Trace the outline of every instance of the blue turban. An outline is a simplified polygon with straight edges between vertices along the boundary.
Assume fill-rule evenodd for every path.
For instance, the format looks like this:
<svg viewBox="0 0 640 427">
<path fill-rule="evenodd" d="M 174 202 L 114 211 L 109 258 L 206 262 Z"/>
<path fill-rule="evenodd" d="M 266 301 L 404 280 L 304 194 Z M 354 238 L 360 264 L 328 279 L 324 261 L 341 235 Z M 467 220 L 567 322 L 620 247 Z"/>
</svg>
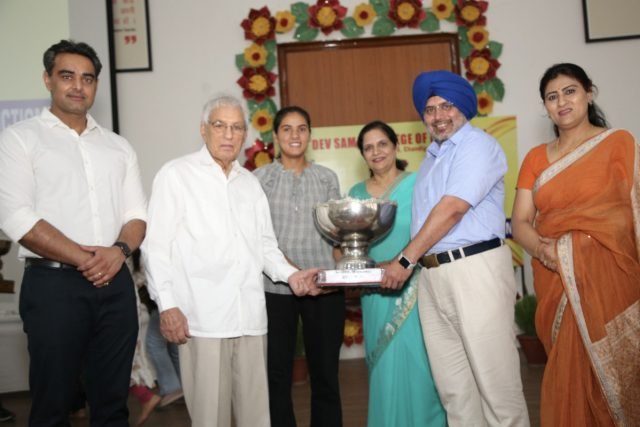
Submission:
<svg viewBox="0 0 640 427">
<path fill-rule="evenodd" d="M 413 89 L 413 101 L 416 109 L 421 119 L 422 119 L 428 99 L 433 96 L 438 96 L 446 100 L 454 105 L 470 120 L 477 114 L 477 100 L 475 92 L 473 88 L 467 80 L 456 74 L 449 71 L 436 71 L 424 72 L 418 75 L 414 82 Z"/>
</svg>

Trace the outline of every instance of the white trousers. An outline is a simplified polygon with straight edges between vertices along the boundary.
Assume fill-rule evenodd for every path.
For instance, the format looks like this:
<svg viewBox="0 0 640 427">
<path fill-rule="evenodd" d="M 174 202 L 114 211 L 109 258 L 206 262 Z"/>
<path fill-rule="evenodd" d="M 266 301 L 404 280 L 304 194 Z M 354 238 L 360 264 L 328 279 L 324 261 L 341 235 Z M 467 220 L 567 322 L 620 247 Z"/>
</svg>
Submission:
<svg viewBox="0 0 640 427">
<path fill-rule="evenodd" d="M 261 336 L 245 336 L 234 338 L 213 338 L 193 337 L 185 344 L 179 346 L 180 367 L 183 391 L 193 427 L 231 427 L 231 416 L 232 410 L 236 427 L 269 427 L 270 423 L 266 363 L 266 335 Z"/>
<path fill-rule="evenodd" d="M 504 246 L 429 269 L 423 268 L 420 275 L 418 299 L 420 320 L 436 387 L 447 413 L 449 427 L 529 426 L 528 412 L 522 389 L 519 357 L 513 328 L 516 287 L 509 246 Z"/>
</svg>

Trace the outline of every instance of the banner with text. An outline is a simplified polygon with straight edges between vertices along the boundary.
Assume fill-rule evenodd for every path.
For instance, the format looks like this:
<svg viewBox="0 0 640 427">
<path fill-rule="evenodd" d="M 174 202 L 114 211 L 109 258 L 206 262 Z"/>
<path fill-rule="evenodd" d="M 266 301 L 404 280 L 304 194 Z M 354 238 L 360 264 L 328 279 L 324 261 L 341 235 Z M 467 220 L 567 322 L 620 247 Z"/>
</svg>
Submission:
<svg viewBox="0 0 640 427">
<path fill-rule="evenodd" d="M 328 167 L 338 174 L 342 194 L 346 195 L 351 187 L 369 176 L 368 168 L 357 147 L 357 136 L 363 125 L 324 127 L 313 128 L 307 155 L 308 159 Z M 508 171 L 505 177 L 505 212 L 507 219 L 507 233 L 510 237 L 510 219 L 515 193 L 518 170 L 516 119 L 513 115 L 502 117 L 485 117 L 472 119 L 471 124 L 484 130 L 495 138 L 500 143 L 507 157 Z M 424 157 L 426 149 L 430 141 L 423 122 L 411 122 L 389 123 L 398 134 L 399 144 L 398 158 L 408 162 L 407 170 L 416 172 Z M 511 240 L 507 240 L 512 249 L 514 265 L 522 266 L 522 249 Z"/>
</svg>

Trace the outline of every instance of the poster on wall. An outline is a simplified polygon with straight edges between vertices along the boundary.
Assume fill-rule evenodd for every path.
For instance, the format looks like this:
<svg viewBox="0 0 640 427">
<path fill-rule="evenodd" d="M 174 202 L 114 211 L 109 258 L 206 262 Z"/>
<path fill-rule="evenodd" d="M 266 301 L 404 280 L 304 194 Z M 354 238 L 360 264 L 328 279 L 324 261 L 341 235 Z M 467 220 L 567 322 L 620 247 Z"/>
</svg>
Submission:
<svg viewBox="0 0 640 427">
<path fill-rule="evenodd" d="M 151 48 L 149 35 L 148 0 L 112 0 L 113 20 L 113 35 L 115 55 L 115 69 L 117 72 L 130 71 L 152 71 L 151 52 Z"/>
</svg>

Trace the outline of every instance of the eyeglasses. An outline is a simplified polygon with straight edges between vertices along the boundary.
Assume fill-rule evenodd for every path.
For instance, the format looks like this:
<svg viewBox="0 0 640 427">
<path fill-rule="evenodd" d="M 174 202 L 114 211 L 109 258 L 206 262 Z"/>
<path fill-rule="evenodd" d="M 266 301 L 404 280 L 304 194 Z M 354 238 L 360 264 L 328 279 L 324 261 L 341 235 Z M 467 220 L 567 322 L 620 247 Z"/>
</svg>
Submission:
<svg viewBox="0 0 640 427">
<path fill-rule="evenodd" d="M 445 113 L 449 112 L 450 111 L 455 107 L 452 103 L 446 102 L 436 106 L 426 106 L 424 112 L 425 115 L 431 116 L 433 115 L 439 110 Z"/>
<path fill-rule="evenodd" d="M 232 135 L 241 134 L 246 131 L 246 127 L 242 124 L 235 123 L 233 124 L 228 124 L 217 120 L 213 122 L 210 121 L 208 122 L 211 127 L 215 133 L 220 135 L 225 133 L 230 128 Z"/>
</svg>

